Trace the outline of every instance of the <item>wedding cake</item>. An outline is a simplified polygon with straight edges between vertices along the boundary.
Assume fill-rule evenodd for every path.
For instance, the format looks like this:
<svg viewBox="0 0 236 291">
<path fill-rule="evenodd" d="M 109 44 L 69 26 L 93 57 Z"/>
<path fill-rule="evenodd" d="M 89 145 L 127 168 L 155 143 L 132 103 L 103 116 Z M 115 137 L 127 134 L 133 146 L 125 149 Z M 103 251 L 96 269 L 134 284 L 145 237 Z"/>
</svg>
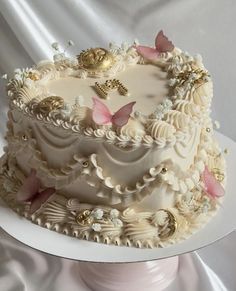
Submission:
<svg viewBox="0 0 236 291">
<path fill-rule="evenodd" d="M 160 30 L 156 37 L 154 47 L 143 46 L 135 42 L 131 45 L 124 43 L 120 46 L 111 43 L 108 48 L 90 48 L 71 58 L 61 52 L 57 43 L 52 45 L 55 50 L 54 59 L 42 61 L 32 68 L 16 69 L 12 77 L 7 79 L 6 89 L 9 100 L 9 106 L 5 153 L 0 161 L 0 172 L 1 196 L 5 203 L 20 215 L 43 227 L 81 239 L 91 240 L 102 243 L 146 248 L 163 247 L 183 240 L 206 224 L 217 211 L 223 196 L 226 177 L 223 153 L 214 138 L 213 123 L 209 115 L 213 93 L 212 81 L 209 73 L 205 68 L 200 55 L 193 56 L 175 47 Z M 73 45 L 73 41 L 68 41 L 69 46 Z"/>
</svg>

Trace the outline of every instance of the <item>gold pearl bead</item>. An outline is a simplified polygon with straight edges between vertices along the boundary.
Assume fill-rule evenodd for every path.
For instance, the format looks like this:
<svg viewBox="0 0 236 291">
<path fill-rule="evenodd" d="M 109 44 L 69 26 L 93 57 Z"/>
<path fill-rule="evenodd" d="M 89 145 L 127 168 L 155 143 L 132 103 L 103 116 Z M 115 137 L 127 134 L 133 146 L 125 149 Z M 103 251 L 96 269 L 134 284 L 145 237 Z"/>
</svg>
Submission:
<svg viewBox="0 0 236 291">
<path fill-rule="evenodd" d="M 89 166 L 89 162 L 88 161 L 84 161 L 82 164 L 84 168 L 85 168 Z"/>
<path fill-rule="evenodd" d="M 23 134 L 22 136 L 22 140 L 27 141 L 28 139 L 27 135 Z"/>
<path fill-rule="evenodd" d="M 206 130 L 208 133 L 212 130 L 208 127 L 207 126 Z"/>
<path fill-rule="evenodd" d="M 162 174 L 164 174 L 169 170 L 165 167 L 163 167 L 161 171 Z"/>
</svg>

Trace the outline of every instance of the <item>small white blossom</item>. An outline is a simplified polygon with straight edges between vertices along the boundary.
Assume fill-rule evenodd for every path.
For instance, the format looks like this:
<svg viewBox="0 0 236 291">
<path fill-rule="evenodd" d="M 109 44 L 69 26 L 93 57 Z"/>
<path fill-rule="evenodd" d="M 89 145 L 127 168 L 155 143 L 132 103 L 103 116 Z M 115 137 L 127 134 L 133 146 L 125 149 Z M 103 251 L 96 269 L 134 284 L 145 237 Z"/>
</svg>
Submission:
<svg viewBox="0 0 236 291">
<path fill-rule="evenodd" d="M 59 46 L 58 42 L 55 42 L 51 44 L 51 47 L 56 50 L 59 50 Z"/>
<path fill-rule="evenodd" d="M 127 42 L 123 42 L 121 45 L 121 47 L 123 51 L 127 51 L 129 47 L 128 43 Z"/>
<path fill-rule="evenodd" d="M 69 65 L 74 66 L 78 65 L 78 61 L 77 58 L 68 58 L 67 61 Z"/>
<path fill-rule="evenodd" d="M 109 49 L 114 49 L 116 45 L 112 42 L 110 42 L 109 45 Z"/>
<path fill-rule="evenodd" d="M 202 56 L 199 54 L 198 54 L 194 56 L 194 59 L 196 63 L 202 63 Z"/>
<path fill-rule="evenodd" d="M 197 74 L 193 72 L 193 74 L 192 72 L 189 76 L 189 80 L 192 81 L 196 80 L 198 77 L 198 75 Z"/>
<path fill-rule="evenodd" d="M 216 120 L 215 122 L 214 120 L 214 125 L 215 129 L 219 129 L 220 127 L 220 122 Z"/>
<path fill-rule="evenodd" d="M 21 81 L 23 80 L 22 76 L 20 74 L 16 74 L 14 77 L 16 80 Z"/>
<path fill-rule="evenodd" d="M 80 78 L 82 79 L 86 79 L 88 75 L 88 72 L 84 70 L 81 70 L 79 74 Z"/>
<path fill-rule="evenodd" d="M 140 117 L 141 113 L 140 111 L 136 111 L 135 110 L 134 115 L 136 118 Z"/>
<path fill-rule="evenodd" d="M 177 94 L 179 97 L 183 97 L 185 93 L 185 89 L 182 87 L 176 87 L 176 89 L 175 89 Z"/>
<path fill-rule="evenodd" d="M 1 78 L 6 80 L 8 77 L 7 73 L 6 75 L 5 73 L 4 76 L 3 74 Z"/>
<path fill-rule="evenodd" d="M 96 219 L 99 220 L 103 218 L 104 213 L 102 209 L 97 209 L 92 212 L 92 216 Z"/>
<path fill-rule="evenodd" d="M 112 221 L 115 227 L 122 227 L 123 226 L 123 222 L 118 218 L 113 218 Z"/>
<path fill-rule="evenodd" d="M 56 54 L 53 56 L 53 60 L 56 62 L 61 61 L 65 59 L 65 54 L 63 53 L 57 53 L 59 54 Z"/>
<path fill-rule="evenodd" d="M 173 87 L 176 83 L 177 80 L 175 78 L 171 78 L 168 82 L 169 86 Z"/>
<path fill-rule="evenodd" d="M 22 73 L 21 69 L 18 68 L 14 70 L 14 73 L 17 74 L 21 74 Z"/>
<path fill-rule="evenodd" d="M 203 204 L 201 208 L 202 213 L 207 213 L 208 212 L 210 208 L 210 204 L 207 202 Z"/>
<path fill-rule="evenodd" d="M 13 96 L 13 92 L 10 90 L 8 90 L 7 93 L 8 96 L 11 97 Z"/>
<path fill-rule="evenodd" d="M 74 46 L 74 42 L 71 40 L 69 40 L 68 43 L 69 46 Z"/>
<path fill-rule="evenodd" d="M 101 224 L 97 223 L 93 223 L 95 224 L 92 224 L 92 229 L 96 232 L 100 232 L 101 230 Z"/>
<path fill-rule="evenodd" d="M 119 215 L 119 211 L 116 209 L 112 209 L 110 212 L 110 217 L 113 218 L 117 218 Z"/>
</svg>

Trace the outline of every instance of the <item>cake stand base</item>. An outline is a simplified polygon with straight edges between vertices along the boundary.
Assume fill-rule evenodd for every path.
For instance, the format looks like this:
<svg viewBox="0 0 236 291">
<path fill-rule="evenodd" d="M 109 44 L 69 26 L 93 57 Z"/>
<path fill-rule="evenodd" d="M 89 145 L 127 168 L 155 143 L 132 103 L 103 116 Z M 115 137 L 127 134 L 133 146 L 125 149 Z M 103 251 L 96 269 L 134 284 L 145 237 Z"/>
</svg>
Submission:
<svg viewBox="0 0 236 291">
<path fill-rule="evenodd" d="M 139 263 L 127 264 L 92 263 L 79 263 L 79 272 L 82 279 L 89 288 L 94 291 L 128 291 L 132 290 L 141 291 L 145 290 L 148 291 L 161 291 L 168 287 L 177 275 L 179 263 L 179 256 L 156 261 Z"/>
</svg>

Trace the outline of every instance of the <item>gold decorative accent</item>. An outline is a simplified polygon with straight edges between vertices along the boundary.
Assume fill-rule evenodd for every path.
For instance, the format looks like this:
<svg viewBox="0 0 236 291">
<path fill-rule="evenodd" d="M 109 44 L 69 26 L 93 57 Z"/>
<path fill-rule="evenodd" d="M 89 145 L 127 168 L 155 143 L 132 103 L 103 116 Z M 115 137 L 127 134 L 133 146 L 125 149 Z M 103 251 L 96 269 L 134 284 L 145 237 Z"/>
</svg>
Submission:
<svg viewBox="0 0 236 291">
<path fill-rule="evenodd" d="M 206 129 L 206 130 L 208 133 L 212 131 L 211 130 L 208 126 Z"/>
<path fill-rule="evenodd" d="M 28 139 L 27 135 L 23 134 L 22 136 L 22 140 L 27 141 Z"/>
<path fill-rule="evenodd" d="M 36 73 L 30 72 L 29 71 L 28 76 L 31 80 L 36 81 L 40 79 L 40 78 Z"/>
<path fill-rule="evenodd" d="M 84 226 L 90 226 L 93 222 L 94 219 L 93 218 L 91 215 L 91 211 L 87 209 L 79 213 L 76 217 L 76 221 L 79 225 Z"/>
<path fill-rule="evenodd" d="M 114 63 L 115 61 L 114 57 L 110 52 L 103 48 L 90 48 L 89 50 L 83 51 L 77 56 L 79 64 L 79 67 L 89 71 L 95 71 L 104 72 L 110 69 Z"/>
<path fill-rule="evenodd" d="M 50 96 L 45 98 L 41 101 L 39 103 L 37 107 L 37 108 L 40 113 L 47 114 L 52 111 L 55 110 L 62 108 L 63 108 L 64 104 L 64 99 L 62 97 L 56 96 Z"/>
<path fill-rule="evenodd" d="M 168 169 L 165 167 L 163 167 L 161 171 L 162 175 L 163 174 L 167 173 Z"/>
<path fill-rule="evenodd" d="M 108 99 L 108 92 L 111 90 L 118 90 L 118 91 L 121 95 L 128 96 L 129 94 L 128 90 L 119 80 L 115 79 L 110 79 L 105 81 L 105 83 L 101 84 L 100 84 L 97 82 L 95 82 L 95 89 L 97 93 L 98 93 L 100 97 L 104 99 Z"/>
<path fill-rule="evenodd" d="M 85 168 L 89 166 L 89 162 L 88 161 L 84 161 L 82 164 L 84 168 Z"/>
<path fill-rule="evenodd" d="M 208 72 L 204 70 L 200 69 L 191 69 L 193 70 L 189 70 L 180 72 L 176 78 L 179 86 L 180 85 L 181 85 L 188 81 L 190 81 L 192 85 L 200 85 L 205 82 L 206 82 L 206 78 L 210 77 Z M 195 78 L 193 79 L 191 79 L 191 75 L 192 76 L 195 75 Z"/>
<path fill-rule="evenodd" d="M 218 168 L 213 168 L 212 172 L 217 180 L 220 182 L 223 182 L 225 178 L 225 176 L 223 172 L 219 170 L 221 169 Z"/>
<path fill-rule="evenodd" d="M 161 239 L 166 239 L 174 235 L 177 230 L 178 226 L 176 218 L 173 213 L 166 209 L 159 209 L 165 212 L 168 216 L 168 220 L 169 222 L 167 227 L 169 230 L 167 233 L 166 231 L 162 233 L 162 231 L 159 236 L 160 236 Z"/>
</svg>

